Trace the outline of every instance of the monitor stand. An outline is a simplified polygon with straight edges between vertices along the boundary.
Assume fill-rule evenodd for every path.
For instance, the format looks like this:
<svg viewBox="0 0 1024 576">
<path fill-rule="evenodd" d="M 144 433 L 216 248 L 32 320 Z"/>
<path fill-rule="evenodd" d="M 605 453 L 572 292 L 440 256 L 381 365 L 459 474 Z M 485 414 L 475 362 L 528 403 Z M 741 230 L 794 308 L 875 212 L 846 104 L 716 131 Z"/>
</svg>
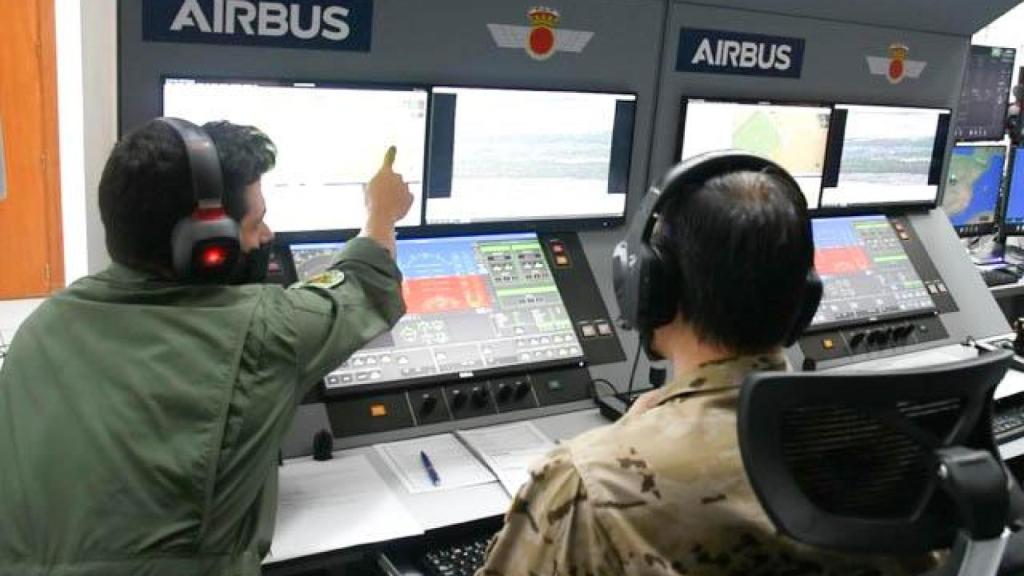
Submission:
<svg viewBox="0 0 1024 576">
<path fill-rule="evenodd" d="M 1005 257 L 1007 252 L 1005 244 L 997 241 L 993 241 L 982 246 L 977 250 L 970 252 L 971 260 L 977 265 L 989 265 L 1002 264 L 1006 262 Z"/>
</svg>

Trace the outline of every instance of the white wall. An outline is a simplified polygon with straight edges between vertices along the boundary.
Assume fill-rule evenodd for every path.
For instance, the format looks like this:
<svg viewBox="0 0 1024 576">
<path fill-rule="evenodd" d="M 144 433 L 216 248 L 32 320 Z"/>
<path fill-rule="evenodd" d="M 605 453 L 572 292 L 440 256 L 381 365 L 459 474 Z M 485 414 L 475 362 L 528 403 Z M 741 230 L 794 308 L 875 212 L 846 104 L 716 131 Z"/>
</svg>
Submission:
<svg viewBox="0 0 1024 576">
<path fill-rule="evenodd" d="M 101 270 L 109 263 L 98 209 L 97 188 L 106 158 L 117 136 L 116 107 L 117 100 L 116 0 L 55 0 L 61 175 L 61 185 L 66 283 L 70 283 L 84 275 Z"/>
</svg>

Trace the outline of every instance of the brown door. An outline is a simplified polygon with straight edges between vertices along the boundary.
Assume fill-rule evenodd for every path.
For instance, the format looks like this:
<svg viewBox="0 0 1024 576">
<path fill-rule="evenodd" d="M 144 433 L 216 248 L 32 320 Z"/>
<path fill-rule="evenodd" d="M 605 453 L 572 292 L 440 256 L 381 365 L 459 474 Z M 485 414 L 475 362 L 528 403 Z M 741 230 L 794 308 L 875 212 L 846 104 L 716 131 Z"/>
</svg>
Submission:
<svg viewBox="0 0 1024 576">
<path fill-rule="evenodd" d="M 0 300 L 43 295 L 63 286 L 63 259 L 60 204 L 56 82 L 54 0 L 0 0 L 0 22 L 3 37 L 0 41 L 0 125 L 3 141 L 5 183 L 0 198 Z"/>
</svg>

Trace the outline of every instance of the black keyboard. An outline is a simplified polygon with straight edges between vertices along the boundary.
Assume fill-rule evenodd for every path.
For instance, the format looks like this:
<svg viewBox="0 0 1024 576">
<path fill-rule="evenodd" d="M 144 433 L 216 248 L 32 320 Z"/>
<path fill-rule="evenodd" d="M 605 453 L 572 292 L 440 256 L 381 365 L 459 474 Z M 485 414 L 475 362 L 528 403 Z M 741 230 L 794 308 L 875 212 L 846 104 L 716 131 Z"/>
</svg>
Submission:
<svg viewBox="0 0 1024 576">
<path fill-rule="evenodd" d="M 1017 275 L 1007 269 L 1001 268 L 995 268 L 997 269 L 985 270 L 981 272 L 982 277 L 987 286 L 995 286 L 1011 284 L 1015 284 L 1019 279 Z"/>
<path fill-rule="evenodd" d="M 428 576 L 472 576 L 483 565 L 488 545 L 492 535 L 487 534 L 428 549 L 419 556 L 418 563 Z"/>
</svg>

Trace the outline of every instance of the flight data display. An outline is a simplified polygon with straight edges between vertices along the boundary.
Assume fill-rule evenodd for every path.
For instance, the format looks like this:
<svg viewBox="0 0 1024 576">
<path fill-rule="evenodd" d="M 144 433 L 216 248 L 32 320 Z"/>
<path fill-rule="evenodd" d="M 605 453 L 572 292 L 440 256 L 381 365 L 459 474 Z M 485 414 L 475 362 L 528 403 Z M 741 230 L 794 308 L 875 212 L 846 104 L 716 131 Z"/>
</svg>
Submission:
<svg viewBox="0 0 1024 576">
<path fill-rule="evenodd" d="M 404 276 L 402 288 L 408 312 L 390 332 L 381 335 L 326 377 L 325 386 L 331 390 L 405 380 L 478 373 L 483 371 L 535 364 L 580 363 L 584 355 L 535 233 L 398 240 L 398 265 Z M 331 266 L 343 244 L 297 244 L 290 247 L 299 280 L 311 280 Z"/>
<path fill-rule="evenodd" d="M 1004 232 L 1011 235 L 1019 235 L 1024 234 L 1024 148 L 1014 148 L 1012 166 L 1010 174 L 1003 228 Z"/>
<path fill-rule="evenodd" d="M 364 187 L 381 166 L 387 147 L 398 146 L 394 170 L 402 174 L 415 198 L 414 206 L 420 206 L 423 186 L 428 92 L 423 89 L 373 89 L 324 86 L 302 83 L 284 85 L 185 79 L 166 79 L 163 88 L 164 115 L 183 118 L 198 124 L 220 120 L 257 127 L 272 139 L 277 149 L 276 167 L 262 177 L 262 190 L 267 206 L 266 222 L 275 231 L 288 232 L 361 228 L 365 223 Z M 416 226 L 420 224 L 420 211 L 413 208 L 398 226 Z"/>
<path fill-rule="evenodd" d="M 995 223 L 1001 185 L 1006 157 L 1006 147 L 1001 145 L 985 146 L 958 145 L 953 148 L 943 199 L 943 208 L 960 235 L 969 236 L 990 233 Z"/>
<path fill-rule="evenodd" d="M 789 105 L 766 103 L 747 103 L 685 99 L 683 105 L 683 124 L 680 161 L 707 152 L 729 149 L 737 149 L 767 158 L 779 164 L 794 176 L 807 200 L 809 209 L 817 208 L 820 195 L 828 138 L 831 108 L 823 106 Z"/>
<path fill-rule="evenodd" d="M 935 310 L 934 303 L 893 228 L 885 216 L 862 216 L 813 219 L 812 224 L 815 247 L 815 266 L 824 284 L 823 298 L 811 326 L 818 327 L 839 325 Z"/>
<path fill-rule="evenodd" d="M 820 206 L 827 207 L 935 204 L 942 175 L 943 158 L 949 130 L 950 112 L 945 109 L 836 105 L 833 112 L 831 142 Z"/>
<path fill-rule="evenodd" d="M 1006 116 L 1010 91 L 1013 83 L 1013 69 L 1016 53 L 1015 48 L 1006 48 L 972 45 L 959 100 L 955 131 L 955 139 L 960 140 L 1002 140 L 1006 129 Z"/>
<path fill-rule="evenodd" d="M 624 215 L 634 126 L 636 95 L 551 91 L 434 87 L 431 108 L 430 167 L 428 171 L 426 224 L 460 224 L 493 222 L 596 219 L 621 219 Z"/>
</svg>

